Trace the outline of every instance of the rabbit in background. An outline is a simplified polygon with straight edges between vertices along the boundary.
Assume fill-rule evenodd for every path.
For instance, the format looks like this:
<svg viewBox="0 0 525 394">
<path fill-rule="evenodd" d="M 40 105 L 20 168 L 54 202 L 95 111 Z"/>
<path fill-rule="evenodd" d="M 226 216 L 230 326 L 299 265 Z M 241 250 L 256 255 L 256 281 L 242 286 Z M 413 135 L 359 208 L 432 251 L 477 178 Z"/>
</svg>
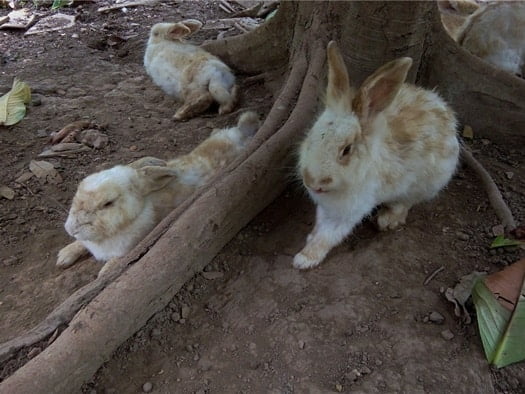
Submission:
<svg viewBox="0 0 525 394">
<path fill-rule="evenodd" d="M 328 63 L 328 80 L 325 109 L 307 134 L 299 149 L 298 172 L 310 196 L 316 205 L 316 222 L 314 228 L 307 238 L 305 247 L 293 258 L 293 265 L 300 269 L 312 268 L 321 263 L 331 249 L 338 244 L 378 205 L 382 204 L 378 217 L 378 225 L 381 230 L 393 229 L 405 223 L 409 209 L 415 204 L 433 198 L 450 180 L 456 169 L 459 151 L 459 144 L 456 134 L 456 118 L 450 107 L 434 92 L 404 83 L 413 60 L 406 57 L 389 62 L 370 75 L 356 92 L 350 86 L 346 66 L 335 42 L 330 42 L 327 49 Z"/>
<path fill-rule="evenodd" d="M 482 6 L 467 18 L 457 35 L 457 42 L 471 53 L 498 68 L 523 77 L 525 70 L 525 3 L 520 1 L 489 3 Z"/>
<path fill-rule="evenodd" d="M 182 102 L 182 106 L 176 111 L 174 118 L 178 120 L 189 119 L 207 110 L 213 102 L 217 102 L 219 106 L 219 114 L 224 114 L 232 111 L 237 101 L 238 88 L 235 82 L 235 77 L 229 67 L 216 57 L 197 46 L 185 42 L 184 38 L 198 30 L 203 26 L 199 20 L 188 19 L 177 23 L 157 23 L 151 29 L 144 57 L 144 63 L 146 71 L 153 81 L 167 93 Z"/>
<path fill-rule="evenodd" d="M 81 182 L 75 195 L 65 225 L 66 231 L 77 240 L 61 249 L 58 254 L 57 266 L 68 267 L 75 263 L 78 259 L 91 253 L 97 260 L 105 261 L 125 255 L 141 240 L 172 210 L 189 196 L 199 187 L 205 184 L 222 168 L 229 164 L 240 154 L 259 127 L 258 115 L 251 111 L 242 114 L 235 127 L 214 130 L 211 135 L 191 152 L 167 162 L 153 157 L 145 157 L 127 165 L 118 165 L 112 168 L 89 175 Z"/>
</svg>

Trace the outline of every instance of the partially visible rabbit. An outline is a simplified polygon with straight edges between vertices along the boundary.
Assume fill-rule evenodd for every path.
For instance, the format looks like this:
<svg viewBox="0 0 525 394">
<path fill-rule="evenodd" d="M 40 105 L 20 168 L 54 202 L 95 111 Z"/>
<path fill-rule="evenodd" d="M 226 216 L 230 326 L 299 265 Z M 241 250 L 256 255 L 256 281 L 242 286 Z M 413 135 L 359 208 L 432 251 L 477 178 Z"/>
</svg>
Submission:
<svg viewBox="0 0 525 394">
<path fill-rule="evenodd" d="M 152 230 L 157 223 L 198 188 L 210 180 L 218 170 L 232 162 L 245 147 L 251 136 L 255 134 L 259 126 L 258 116 L 253 112 L 245 112 L 239 119 L 238 124 L 234 127 L 214 130 L 211 135 L 190 153 L 167 162 L 151 157 L 142 158 L 128 165 L 120 165 L 88 176 L 80 183 L 72 204 L 65 226 L 66 231 L 78 240 L 59 250 L 57 266 L 67 267 L 89 252 L 98 260 L 104 261 L 124 255 Z"/>
<path fill-rule="evenodd" d="M 377 205 L 384 204 L 378 215 L 378 225 L 381 230 L 393 229 L 405 222 L 409 209 L 415 204 L 432 198 L 448 183 L 455 171 L 458 160 L 459 144 L 456 134 L 456 118 L 449 106 L 434 92 L 404 83 L 412 61 L 408 56 L 392 61 L 384 65 L 367 78 L 356 93 L 350 86 L 347 71 L 343 59 L 335 42 L 329 42 L 327 52 L 329 69 L 326 102 L 326 107 L 301 144 L 299 152 L 298 171 L 309 194 L 317 206 L 315 227 L 307 238 L 306 245 L 294 258 L 293 263 L 296 268 L 305 269 L 317 266 L 334 246 L 338 245 Z"/>
<path fill-rule="evenodd" d="M 216 57 L 197 46 L 185 42 L 183 38 L 200 29 L 203 24 L 197 20 L 189 19 L 176 23 L 157 23 L 152 27 L 144 56 L 144 63 L 146 71 L 157 85 L 161 87 L 166 93 L 173 96 L 183 103 L 173 117 L 178 120 L 191 118 L 205 111 L 215 101 L 219 103 L 219 114 L 230 113 L 237 102 L 238 88 L 235 82 L 235 77 L 229 67 Z"/>
<path fill-rule="evenodd" d="M 520 1 L 503 2 L 503 1 L 484 5 L 471 15 L 465 22 L 459 31 L 457 40 L 460 45 L 476 56 L 500 69 L 519 75 L 525 75 L 525 3 Z"/>
<path fill-rule="evenodd" d="M 438 0 L 438 6 L 440 13 L 442 23 L 445 29 L 455 41 L 461 29 L 467 18 L 481 6 L 474 0 Z"/>
</svg>

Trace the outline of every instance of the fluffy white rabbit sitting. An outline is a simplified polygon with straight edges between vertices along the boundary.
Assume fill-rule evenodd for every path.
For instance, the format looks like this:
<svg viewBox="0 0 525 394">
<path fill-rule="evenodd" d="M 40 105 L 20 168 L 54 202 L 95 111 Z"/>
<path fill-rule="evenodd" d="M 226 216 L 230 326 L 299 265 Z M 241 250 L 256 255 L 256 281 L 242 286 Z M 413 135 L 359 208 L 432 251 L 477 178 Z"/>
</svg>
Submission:
<svg viewBox="0 0 525 394">
<path fill-rule="evenodd" d="M 235 77 L 229 67 L 216 57 L 203 49 L 199 47 L 185 42 L 183 38 L 200 29 L 203 24 L 197 20 L 190 19 L 175 23 L 159 23 L 154 25 L 151 30 L 145 53 L 144 62 L 146 71 L 157 85 L 161 87 L 166 93 L 173 96 L 184 104 L 175 113 L 174 118 L 178 120 L 191 118 L 205 111 L 215 100 L 219 105 L 219 114 L 231 112 L 236 103 L 238 88 L 235 82 Z"/>
<path fill-rule="evenodd" d="M 468 18 L 460 29 L 457 40 L 460 45 L 475 55 L 498 68 L 519 75 L 524 75 L 525 71 L 525 2 L 519 1 L 503 2 L 503 1 L 484 5 L 472 14 Z"/>
<path fill-rule="evenodd" d="M 104 261 L 124 255 L 149 233 L 157 223 L 199 187 L 203 185 L 223 167 L 230 163 L 236 158 L 259 127 L 259 117 L 252 111 L 242 114 L 236 127 L 213 130 L 211 135 L 190 153 L 167 162 L 151 157 L 143 158 L 128 165 L 118 165 L 112 168 L 89 175 L 80 184 L 74 197 L 65 226 L 66 231 L 77 240 L 62 249 L 58 252 L 57 266 L 67 267 L 89 252 L 98 260 Z"/>
<path fill-rule="evenodd" d="M 334 246 L 338 245 L 377 205 L 384 204 L 378 215 L 378 223 L 380 230 L 393 229 L 405 222 L 409 210 L 414 204 L 432 198 L 449 182 L 457 166 L 459 150 L 459 144 L 456 134 L 456 118 L 450 107 L 434 92 L 404 83 L 413 60 L 406 57 L 389 62 L 370 75 L 356 92 L 350 87 L 347 71 L 342 57 L 335 43 L 330 41 L 327 51 L 329 68 L 326 101 L 326 107 L 301 144 L 299 152 L 298 171 L 309 194 L 317 206 L 315 227 L 308 236 L 304 247 L 294 258 L 293 263 L 296 268 L 305 269 L 317 266 Z"/>
</svg>

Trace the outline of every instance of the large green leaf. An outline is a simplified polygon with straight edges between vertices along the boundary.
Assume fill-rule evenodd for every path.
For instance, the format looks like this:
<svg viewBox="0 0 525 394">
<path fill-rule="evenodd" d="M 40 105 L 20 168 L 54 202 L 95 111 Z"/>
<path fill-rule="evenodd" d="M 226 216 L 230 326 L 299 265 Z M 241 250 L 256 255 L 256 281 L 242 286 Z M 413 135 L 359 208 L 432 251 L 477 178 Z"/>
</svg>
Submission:
<svg viewBox="0 0 525 394">
<path fill-rule="evenodd" d="M 25 104 L 29 103 L 31 99 L 31 94 L 29 86 L 24 82 L 22 82 L 15 78 L 13 84 L 12 89 L 7 93 L 0 97 L 0 125 L 10 126 L 17 123 L 24 118 L 26 111 Z"/>
<path fill-rule="evenodd" d="M 492 280 L 491 284 L 492 290 L 487 287 L 484 280 L 479 280 L 474 287 L 472 294 L 474 303 L 476 308 L 479 330 L 487 360 L 499 368 L 525 359 L 525 283 L 522 269 L 525 267 L 525 262 L 521 260 L 510 269 L 498 273 L 496 288 Z M 495 294 L 502 297 L 501 302 L 496 298 Z M 516 289 L 515 284 L 517 279 L 520 284 Z M 515 287 L 513 291 L 509 292 L 511 287 Z M 501 304 L 507 305 L 507 309 Z"/>
</svg>

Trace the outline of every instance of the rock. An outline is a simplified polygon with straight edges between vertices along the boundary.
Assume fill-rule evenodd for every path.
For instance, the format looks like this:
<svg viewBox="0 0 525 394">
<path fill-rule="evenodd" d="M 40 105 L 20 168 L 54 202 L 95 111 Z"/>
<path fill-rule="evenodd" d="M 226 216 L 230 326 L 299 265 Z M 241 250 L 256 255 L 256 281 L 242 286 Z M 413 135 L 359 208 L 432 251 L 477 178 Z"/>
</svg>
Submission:
<svg viewBox="0 0 525 394">
<path fill-rule="evenodd" d="M 11 256 L 4 259 L 3 258 L 2 264 L 5 266 L 11 266 L 15 265 L 19 262 L 19 258 L 15 256 Z"/>
<path fill-rule="evenodd" d="M 460 240 L 464 241 L 468 241 L 470 238 L 470 236 L 463 232 L 459 231 L 457 232 L 456 233 L 456 237 Z"/>
<path fill-rule="evenodd" d="M 188 346 L 187 344 L 185 348 L 188 352 L 192 352 L 193 350 L 193 346 L 191 344 L 188 344 Z"/>
<path fill-rule="evenodd" d="M 434 311 L 429 314 L 429 318 L 430 322 L 437 324 L 443 324 L 444 320 L 445 320 L 444 316 L 439 313 L 439 312 Z"/>
<path fill-rule="evenodd" d="M 151 382 L 147 382 L 143 384 L 142 389 L 144 393 L 148 393 L 152 391 L 153 387 L 153 384 Z"/>
<path fill-rule="evenodd" d="M 355 382 L 361 375 L 361 374 L 357 369 L 353 369 L 353 370 L 345 374 L 345 379 L 350 382 Z"/>
<path fill-rule="evenodd" d="M 93 148 L 98 149 L 105 147 L 109 142 L 109 137 L 105 134 L 97 130 L 93 129 L 88 129 L 81 132 L 80 137 L 82 143 Z"/>
<path fill-rule="evenodd" d="M 300 349 L 304 349 L 305 345 L 305 341 L 301 340 L 299 340 L 298 344 Z"/>
<path fill-rule="evenodd" d="M 15 191 L 9 187 L 4 185 L 0 185 L 0 196 L 9 200 L 11 200 L 13 199 L 15 195 Z"/>
<path fill-rule="evenodd" d="M 150 334 L 151 338 L 158 338 L 161 334 L 161 333 L 160 329 L 156 328 L 155 328 L 153 329 L 152 329 Z"/>
<path fill-rule="evenodd" d="M 191 310 L 189 306 L 185 305 L 184 304 L 181 308 L 181 315 L 182 319 L 186 319 L 189 315 Z"/>
<path fill-rule="evenodd" d="M 342 392 L 343 388 L 344 387 L 340 384 L 338 382 L 335 386 L 335 390 L 338 392 Z"/>
<path fill-rule="evenodd" d="M 174 322 L 178 322 L 181 318 L 180 314 L 178 312 L 174 312 L 171 314 L 171 318 Z"/>
<path fill-rule="evenodd" d="M 359 372 L 363 375 L 366 375 L 371 373 L 372 371 L 369 367 L 365 366 L 363 366 Z"/>
<path fill-rule="evenodd" d="M 200 358 L 199 354 L 195 354 L 193 358 L 194 361 L 198 361 Z"/>
<path fill-rule="evenodd" d="M 451 330 L 447 329 L 441 332 L 441 336 L 446 340 L 450 340 L 454 338 L 454 335 Z"/>
<path fill-rule="evenodd" d="M 40 106 L 42 104 L 42 100 L 41 98 L 37 96 L 33 96 L 31 100 L 33 106 Z"/>
<path fill-rule="evenodd" d="M 494 236 L 504 235 L 504 226 L 500 224 L 492 227 L 492 232 Z"/>
<path fill-rule="evenodd" d="M 506 171 L 508 172 L 505 172 L 505 174 L 508 180 L 509 178 L 509 180 L 512 179 L 514 177 L 514 173 L 510 171 Z"/>
</svg>

